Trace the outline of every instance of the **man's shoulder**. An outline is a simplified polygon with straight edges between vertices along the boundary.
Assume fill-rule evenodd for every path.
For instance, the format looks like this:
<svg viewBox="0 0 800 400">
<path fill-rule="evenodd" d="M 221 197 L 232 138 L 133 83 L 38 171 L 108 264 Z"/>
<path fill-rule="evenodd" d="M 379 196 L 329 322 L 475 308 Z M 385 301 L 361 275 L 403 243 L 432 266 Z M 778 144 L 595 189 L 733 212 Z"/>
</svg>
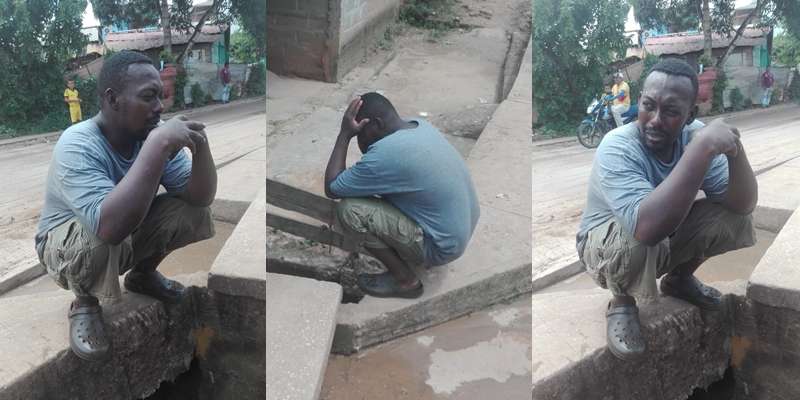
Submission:
<svg viewBox="0 0 800 400">
<path fill-rule="evenodd" d="M 57 153 L 67 150 L 83 149 L 96 151 L 97 147 L 102 145 L 102 136 L 96 124 L 90 119 L 72 125 L 63 131 L 58 140 L 54 150 Z"/>
</svg>

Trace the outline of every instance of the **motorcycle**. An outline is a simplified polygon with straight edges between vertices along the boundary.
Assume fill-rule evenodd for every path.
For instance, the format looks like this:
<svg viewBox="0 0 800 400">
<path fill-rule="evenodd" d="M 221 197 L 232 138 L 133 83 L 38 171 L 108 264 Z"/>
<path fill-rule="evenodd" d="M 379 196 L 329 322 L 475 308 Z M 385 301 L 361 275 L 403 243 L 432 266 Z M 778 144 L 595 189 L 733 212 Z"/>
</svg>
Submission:
<svg viewBox="0 0 800 400">
<path fill-rule="evenodd" d="M 611 112 L 611 105 L 613 101 L 613 96 L 609 95 L 605 95 L 599 99 L 594 99 L 587 109 L 587 117 L 582 121 L 577 130 L 577 136 L 580 143 L 587 148 L 596 148 L 602 140 L 605 134 L 616 128 L 616 123 Z M 622 114 L 623 124 L 627 124 L 637 119 L 638 115 L 638 106 L 632 103 L 628 111 Z"/>
</svg>

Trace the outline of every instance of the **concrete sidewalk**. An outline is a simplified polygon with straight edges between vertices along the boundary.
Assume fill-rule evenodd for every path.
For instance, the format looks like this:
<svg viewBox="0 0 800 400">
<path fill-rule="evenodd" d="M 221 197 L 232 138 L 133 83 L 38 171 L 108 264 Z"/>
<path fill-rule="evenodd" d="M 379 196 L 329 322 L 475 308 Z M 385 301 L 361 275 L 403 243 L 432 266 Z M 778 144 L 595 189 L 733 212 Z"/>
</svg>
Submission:
<svg viewBox="0 0 800 400">
<path fill-rule="evenodd" d="M 575 237 L 585 203 L 586 189 L 595 151 L 584 148 L 577 144 L 556 144 L 549 146 L 536 148 L 533 153 L 533 195 L 535 199 L 533 218 L 533 286 L 535 291 L 582 271 L 575 247 Z M 800 183 L 800 176 L 796 173 L 800 164 L 800 140 L 795 133 L 800 127 L 800 107 L 793 105 L 740 114 L 730 114 L 728 121 L 740 129 L 744 146 L 759 183 L 759 207 L 754 216 L 759 227 L 776 232 L 800 203 L 800 193 L 795 189 Z"/>
<path fill-rule="evenodd" d="M 411 300 L 365 297 L 358 303 L 343 304 L 338 312 L 334 352 L 347 354 L 457 317 L 530 291 L 530 184 L 531 180 L 528 162 L 530 155 L 530 107 L 531 51 L 529 47 L 516 82 L 507 100 L 500 105 L 466 159 L 477 189 L 482 213 L 479 223 L 465 254 L 451 264 L 431 269 L 421 275 L 426 291 L 422 298 Z M 271 153 L 269 163 L 276 163 L 274 170 L 268 166 L 269 172 L 279 175 L 280 179 L 319 193 L 322 188 L 322 173 L 327 154 L 311 161 L 305 153 L 294 154 L 282 151 Z M 294 250 L 285 248 L 268 252 L 268 264 L 274 255 L 276 263 L 295 262 L 315 263 L 336 270 L 331 264 L 346 262 L 346 255 L 336 250 L 329 252 L 298 247 Z M 309 251 L 320 260 L 309 260 Z M 339 114 L 331 113 L 330 118 L 340 118 Z M 312 169 L 308 163 L 320 164 Z M 331 147 L 325 146 L 326 154 Z M 284 150 L 288 144 L 281 144 Z"/>
</svg>

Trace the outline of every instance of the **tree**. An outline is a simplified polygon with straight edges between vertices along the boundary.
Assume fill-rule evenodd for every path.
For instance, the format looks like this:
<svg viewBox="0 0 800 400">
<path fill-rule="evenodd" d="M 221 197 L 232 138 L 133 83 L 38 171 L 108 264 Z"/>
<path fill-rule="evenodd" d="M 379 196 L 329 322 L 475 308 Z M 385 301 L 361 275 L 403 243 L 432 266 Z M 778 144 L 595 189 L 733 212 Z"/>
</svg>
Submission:
<svg viewBox="0 0 800 400">
<path fill-rule="evenodd" d="M 96 17 L 104 25 L 126 23 L 132 28 L 140 28 L 160 23 L 164 36 L 164 48 L 166 52 L 172 53 L 172 31 L 192 32 L 187 46 L 176 59 L 178 63 L 191 49 L 194 39 L 206 23 L 221 24 L 228 24 L 231 20 L 231 0 L 213 0 L 211 6 L 202 15 L 196 25 L 192 20 L 194 9 L 192 0 L 173 0 L 170 5 L 167 0 L 91 0 Z"/>
<path fill-rule="evenodd" d="M 725 62 L 734 49 L 734 43 L 743 33 L 748 24 L 758 18 L 760 26 L 775 26 L 779 24 L 786 26 L 790 32 L 800 32 L 800 7 L 797 0 L 757 0 L 755 6 L 745 17 L 741 24 L 737 27 L 733 27 L 734 5 L 734 0 L 630 0 L 634 8 L 636 17 L 643 29 L 650 29 L 662 26 L 676 27 L 676 21 L 680 20 L 684 25 L 682 27 L 700 26 L 704 35 L 704 56 L 712 60 L 712 32 L 729 37 L 728 45 L 723 55 L 717 59 L 716 65 L 719 69 Z"/>
<path fill-rule="evenodd" d="M 64 81 L 62 75 L 69 59 L 81 54 L 87 42 L 86 36 L 81 33 L 82 16 L 87 4 L 86 0 L 0 0 L 0 62 L 3 66 L 3 78 L 0 82 L 0 125 L 26 130 L 33 124 L 47 123 L 44 128 L 50 129 L 62 126 L 52 126 L 65 111 L 63 100 Z M 62 124 L 69 120 L 63 119 Z"/>
<path fill-rule="evenodd" d="M 242 27 L 255 41 L 258 57 L 263 58 L 266 54 L 266 0 L 232 0 L 232 7 L 231 12 Z"/>
<path fill-rule="evenodd" d="M 794 36 L 787 33 L 775 36 L 774 45 L 773 44 L 774 51 L 773 53 L 775 61 L 782 65 L 794 67 L 800 64 L 800 40 Z"/>
<path fill-rule="evenodd" d="M 577 122 L 583 114 L 590 99 L 596 96 L 602 89 L 604 75 L 609 72 L 606 66 L 617 57 L 624 56 L 629 41 L 624 35 L 624 27 L 628 6 L 624 0 L 533 0 L 533 90 L 540 123 L 557 130 L 563 130 Z"/>
<path fill-rule="evenodd" d="M 182 52 L 175 59 L 179 63 L 191 49 L 197 36 L 205 24 L 229 24 L 235 19 L 240 22 L 244 30 L 250 33 L 256 41 L 259 50 L 264 49 L 258 54 L 263 55 L 266 51 L 266 0 L 214 0 L 195 24 L 192 19 L 195 10 L 192 0 L 172 0 L 170 5 L 167 0 L 91 0 L 98 20 L 105 25 L 124 23 L 128 24 L 133 28 L 139 28 L 160 23 L 164 36 L 164 51 L 172 53 L 172 30 L 191 33 L 190 39 Z"/>
</svg>

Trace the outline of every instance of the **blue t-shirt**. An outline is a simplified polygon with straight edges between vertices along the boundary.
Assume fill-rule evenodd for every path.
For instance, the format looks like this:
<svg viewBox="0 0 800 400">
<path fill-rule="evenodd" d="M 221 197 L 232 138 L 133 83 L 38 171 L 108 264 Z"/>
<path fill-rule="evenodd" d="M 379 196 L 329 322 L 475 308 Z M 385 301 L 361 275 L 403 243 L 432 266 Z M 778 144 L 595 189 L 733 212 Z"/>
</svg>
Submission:
<svg viewBox="0 0 800 400">
<path fill-rule="evenodd" d="M 696 131 L 705 125 L 697 120 L 684 129 L 674 146 L 673 159 L 668 163 L 662 162 L 640 141 L 638 123 L 628 124 L 614 130 L 605 136 L 596 152 L 590 177 L 586 204 L 577 237 L 577 244 L 580 249 L 590 230 L 614 217 L 622 225 L 623 229 L 631 235 L 635 232 L 640 204 L 669 174 L 677 164 Z M 720 201 L 726 192 L 728 183 L 728 171 L 727 156 L 719 155 L 712 160 L 701 186 L 707 197 L 714 201 Z"/>
<path fill-rule="evenodd" d="M 49 231 L 75 217 L 93 233 L 97 234 L 102 203 L 105 198 L 123 178 L 133 164 L 142 146 L 142 141 L 135 144 L 133 155 L 130 159 L 125 159 L 113 149 L 94 120 L 90 119 L 71 126 L 63 132 L 54 149 L 47 179 L 45 201 L 40 218 L 35 240 L 37 252 L 41 257 L 44 239 Z M 160 183 L 170 192 L 180 192 L 184 190 L 191 174 L 191 161 L 184 151 L 180 151 L 174 158 L 165 164 Z"/>
<path fill-rule="evenodd" d="M 459 257 L 464 251 L 479 218 L 479 206 L 471 178 L 463 159 L 438 130 L 425 121 L 414 119 L 418 124 L 417 128 L 400 130 L 373 143 L 358 162 L 341 173 L 330 185 L 331 192 L 340 197 L 365 197 L 378 195 L 390 203 L 419 225 L 424 233 L 424 252 L 426 264 L 432 266 L 445 264 Z"/>
</svg>

